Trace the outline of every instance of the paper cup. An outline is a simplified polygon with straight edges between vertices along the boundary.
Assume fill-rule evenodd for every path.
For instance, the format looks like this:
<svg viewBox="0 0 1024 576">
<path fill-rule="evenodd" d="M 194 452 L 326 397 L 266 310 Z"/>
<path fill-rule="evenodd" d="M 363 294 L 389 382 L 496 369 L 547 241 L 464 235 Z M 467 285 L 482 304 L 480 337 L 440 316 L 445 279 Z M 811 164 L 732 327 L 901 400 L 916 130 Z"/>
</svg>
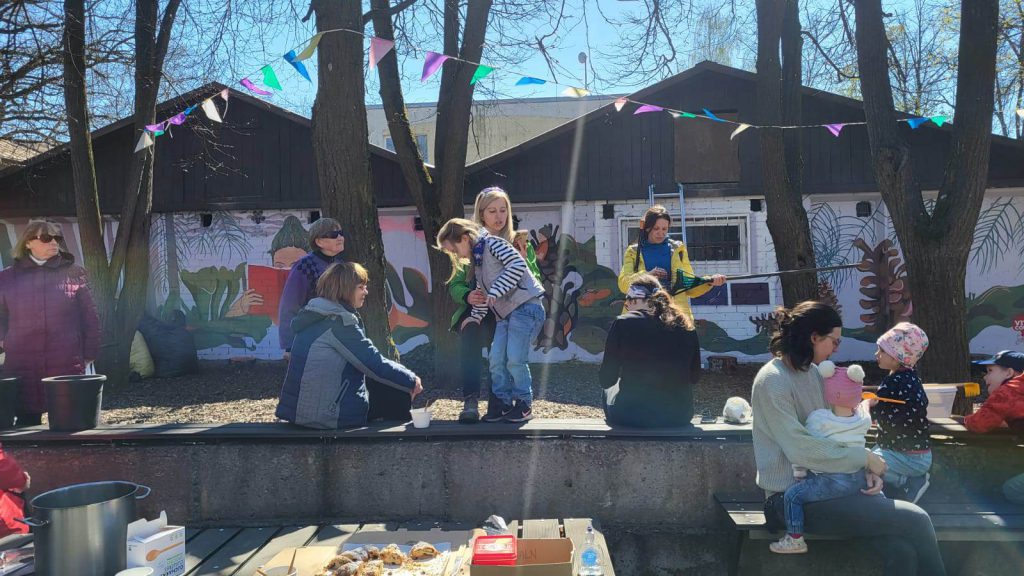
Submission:
<svg viewBox="0 0 1024 576">
<path fill-rule="evenodd" d="M 154 573 L 154 569 L 150 567 L 136 567 L 117 572 L 115 576 L 152 576 Z"/>
<path fill-rule="evenodd" d="M 415 428 L 427 428 L 431 421 L 431 412 L 424 408 L 420 409 L 414 409 L 410 410 L 413 424 Z"/>
</svg>

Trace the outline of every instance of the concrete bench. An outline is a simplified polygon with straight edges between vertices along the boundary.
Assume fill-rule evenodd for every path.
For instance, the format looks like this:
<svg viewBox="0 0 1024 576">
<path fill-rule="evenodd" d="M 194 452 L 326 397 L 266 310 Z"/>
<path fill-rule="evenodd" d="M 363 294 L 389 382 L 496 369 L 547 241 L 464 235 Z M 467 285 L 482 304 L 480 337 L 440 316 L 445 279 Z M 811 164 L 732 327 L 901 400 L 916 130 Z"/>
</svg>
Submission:
<svg viewBox="0 0 1024 576">
<path fill-rule="evenodd" d="M 930 514 L 939 542 L 1024 542 L 1024 507 L 1007 502 L 990 502 L 952 503 L 934 502 L 920 505 Z M 713 496 L 727 519 L 727 525 L 735 531 L 733 540 L 734 560 L 729 567 L 730 575 L 738 574 L 742 556 L 748 546 L 760 546 L 767 550 L 769 541 L 777 540 L 783 533 L 768 531 L 763 508 L 764 492 L 747 492 L 742 493 L 717 493 Z M 817 535 L 809 533 L 804 536 L 809 540 L 840 540 L 838 537 Z"/>
</svg>

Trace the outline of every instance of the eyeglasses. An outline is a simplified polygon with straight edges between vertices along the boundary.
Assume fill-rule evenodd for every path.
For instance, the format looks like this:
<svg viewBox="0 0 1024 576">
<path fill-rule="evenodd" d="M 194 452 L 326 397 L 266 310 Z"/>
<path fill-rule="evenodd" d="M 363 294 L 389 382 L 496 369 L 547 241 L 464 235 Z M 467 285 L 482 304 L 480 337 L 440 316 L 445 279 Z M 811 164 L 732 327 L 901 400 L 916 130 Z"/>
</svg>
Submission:
<svg viewBox="0 0 1024 576">
<path fill-rule="evenodd" d="M 63 242 L 63 236 L 59 235 L 41 234 L 34 238 L 45 244 L 47 244 L 53 241 L 57 241 L 59 243 Z"/>
<path fill-rule="evenodd" d="M 838 348 L 840 346 L 842 339 L 841 337 L 836 337 L 829 335 L 825 337 L 833 341 L 833 346 L 834 348 Z"/>
<path fill-rule="evenodd" d="M 344 238 L 345 236 L 343 230 L 334 230 L 324 234 L 322 238 L 333 239 Z"/>
</svg>

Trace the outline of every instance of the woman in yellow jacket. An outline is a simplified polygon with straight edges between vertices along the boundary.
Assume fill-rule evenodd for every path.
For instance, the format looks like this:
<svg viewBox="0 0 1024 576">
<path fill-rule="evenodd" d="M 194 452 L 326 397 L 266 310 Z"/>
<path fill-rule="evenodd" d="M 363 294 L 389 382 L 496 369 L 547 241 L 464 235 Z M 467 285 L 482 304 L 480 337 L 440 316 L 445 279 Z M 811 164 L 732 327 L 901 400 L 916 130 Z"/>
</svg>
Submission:
<svg viewBox="0 0 1024 576">
<path fill-rule="evenodd" d="M 668 237 L 672 219 L 664 206 L 656 205 L 648 209 L 643 216 L 638 244 L 630 245 L 624 254 L 622 266 L 618 278 L 619 289 L 624 294 L 628 291 L 633 279 L 644 273 L 653 274 L 669 292 L 680 271 L 685 275 L 694 276 L 693 268 L 689 260 L 685 244 Z M 706 294 L 713 286 L 722 286 L 725 282 L 725 276 L 717 274 L 711 276 L 712 282 L 675 295 L 673 299 L 692 320 L 693 315 L 688 300 Z"/>
</svg>

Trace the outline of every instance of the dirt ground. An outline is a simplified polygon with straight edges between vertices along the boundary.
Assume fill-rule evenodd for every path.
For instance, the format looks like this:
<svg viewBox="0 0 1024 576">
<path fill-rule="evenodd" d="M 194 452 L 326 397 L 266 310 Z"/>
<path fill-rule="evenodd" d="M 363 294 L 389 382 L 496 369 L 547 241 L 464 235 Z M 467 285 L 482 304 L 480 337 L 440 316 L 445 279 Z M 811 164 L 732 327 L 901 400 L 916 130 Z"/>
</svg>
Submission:
<svg viewBox="0 0 1024 576">
<path fill-rule="evenodd" d="M 153 423 L 192 423 L 271 422 L 286 369 L 285 362 L 256 361 L 247 363 L 233 363 L 225 361 L 200 362 L 200 373 L 177 378 L 151 379 L 133 383 L 121 390 L 104 390 L 103 421 L 108 424 Z M 598 364 L 570 362 L 546 365 L 532 364 L 535 397 L 534 412 L 538 418 L 602 418 L 600 387 L 597 383 Z M 695 412 L 711 411 L 719 414 L 726 399 L 731 396 L 750 397 L 750 387 L 759 365 L 742 363 L 735 374 L 705 373 L 695 391 Z M 434 420 L 456 420 L 462 404 L 460 391 L 433 388 L 428 376 L 424 380 L 426 400 L 434 400 Z M 427 401 L 417 398 L 417 407 Z"/>
</svg>

